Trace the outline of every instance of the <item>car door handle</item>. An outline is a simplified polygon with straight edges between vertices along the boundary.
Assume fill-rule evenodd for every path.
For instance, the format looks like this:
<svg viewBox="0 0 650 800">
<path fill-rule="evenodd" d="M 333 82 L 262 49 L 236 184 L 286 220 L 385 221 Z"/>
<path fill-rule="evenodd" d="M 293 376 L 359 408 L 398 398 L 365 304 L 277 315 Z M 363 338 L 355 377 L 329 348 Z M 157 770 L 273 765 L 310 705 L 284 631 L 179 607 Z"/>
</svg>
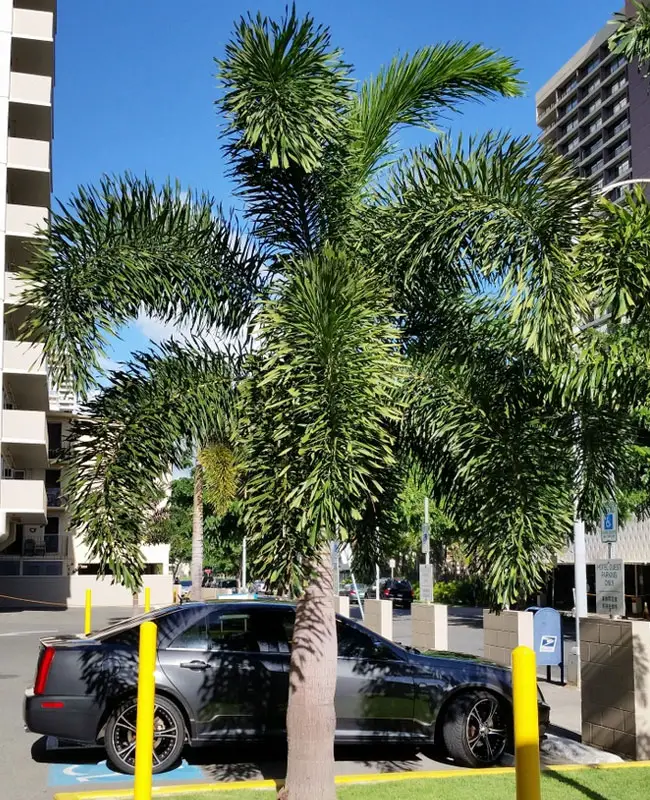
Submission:
<svg viewBox="0 0 650 800">
<path fill-rule="evenodd" d="M 183 668 L 188 669 L 196 671 L 204 671 L 210 668 L 210 664 L 204 661 L 196 660 L 188 662 L 182 662 L 179 667 Z"/>
</svg>

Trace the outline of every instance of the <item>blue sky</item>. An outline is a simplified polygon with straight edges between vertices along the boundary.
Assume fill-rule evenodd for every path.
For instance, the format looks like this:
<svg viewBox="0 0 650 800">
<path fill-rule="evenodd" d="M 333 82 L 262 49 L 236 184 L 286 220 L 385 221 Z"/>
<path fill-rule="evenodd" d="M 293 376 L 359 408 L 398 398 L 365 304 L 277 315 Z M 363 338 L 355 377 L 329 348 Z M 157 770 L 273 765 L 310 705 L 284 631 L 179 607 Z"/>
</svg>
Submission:
<svg viewBox="0 0 650 800">
<path fill-rule="evenodd" d="M 66 0 L 59 0 L 56 65 L 54 167 L 54 194 L 64 200 L 79 183 L 94 182 L 102 173 L 128 170 L 163 181 L 168 175 L 191 187 L 207 190 L 225 205 L 233 204 L 218 144 L 218 122 L 213 104 L 217 93 L 213 57 L 221 55 L 235 19 L 250 10 L 281 16 L 286 0 Z M 464 105 L 463 113 L 446 121 L 454 132 L 480 133 L 492 128 L 511 130 L 515 134 L 536 134 L 534 92 L 623 5 L 615 0 L 389 0 L 312 0 L 296 4 L 299 12 L 307 11 L 331 27 L 334 43 L 342 47 L 360 79 L 372 74 L 397 51 L 406 52 L 438 41 L 457 40 L 481 42 L 517 59 L 527 86 L 525 98 Z M 122 360 L 130 350 L 147 346 L 147 336 L 162 337 L 168 332 L 155 322 L 145 321 L 126 329 L 112 356 Z"/>
</svg>

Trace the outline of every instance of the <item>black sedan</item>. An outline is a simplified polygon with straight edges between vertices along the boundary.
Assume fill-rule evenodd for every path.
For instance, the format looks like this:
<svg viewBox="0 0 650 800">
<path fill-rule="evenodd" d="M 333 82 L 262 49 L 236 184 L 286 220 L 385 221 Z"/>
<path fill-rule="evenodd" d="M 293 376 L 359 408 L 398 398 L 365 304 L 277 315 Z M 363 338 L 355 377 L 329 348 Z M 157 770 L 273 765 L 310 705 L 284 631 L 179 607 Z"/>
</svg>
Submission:
<svg viewBox="0 0 650 800">
<path fill-rule="evenodd" d="M 139 623 L 150 618 L 158 624 L 154 750 L 154 772 L 166 771 L 178 761 L 185 742 L 193 746 L 229 741 L 250 741 L 284 736 L 289 683 L 289 666 L 294 608 L 284 603 L 236 602 L 220 604 L 192 603 L 156 611 L 90 635 L 42 639 L 34 684 L 26 693 L 24 713 L 27 728 L 33 732 L 86 743 L 102 742 L 114 767 L 128 774 L 134 771 Z M 337 618 L 338 666 L 336 693 L 336 742 L 355 744 L 375 741 L 441 745 L 458 764 L 484 767 L 498 762 L 512 739 L 511 676 L 507 669 L 469 657 L 438 653 L 422 654 L 386 640 L 347 618 Z M 540 694 L 540 728 L 548 724 L 549 710 Z"/>
</svg>

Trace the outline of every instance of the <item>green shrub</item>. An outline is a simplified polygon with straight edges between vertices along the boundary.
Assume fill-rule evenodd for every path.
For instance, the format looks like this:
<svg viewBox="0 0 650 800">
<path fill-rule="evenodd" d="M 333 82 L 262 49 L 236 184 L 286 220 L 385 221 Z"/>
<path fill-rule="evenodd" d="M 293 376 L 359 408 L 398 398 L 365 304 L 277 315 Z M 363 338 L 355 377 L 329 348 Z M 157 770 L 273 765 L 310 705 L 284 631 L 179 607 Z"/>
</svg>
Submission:
<svg viewBox="0 0 650 800">
<path fill-rule="evenodd" d="M 478 585 L 475 581 L 467 579 L 457 579 L 459 580 L 439 581 L 434 586 L 434 602 L 449 605 L 466 605 L 473 606 L 482 604 L 482 594 Z"/>
</svg>

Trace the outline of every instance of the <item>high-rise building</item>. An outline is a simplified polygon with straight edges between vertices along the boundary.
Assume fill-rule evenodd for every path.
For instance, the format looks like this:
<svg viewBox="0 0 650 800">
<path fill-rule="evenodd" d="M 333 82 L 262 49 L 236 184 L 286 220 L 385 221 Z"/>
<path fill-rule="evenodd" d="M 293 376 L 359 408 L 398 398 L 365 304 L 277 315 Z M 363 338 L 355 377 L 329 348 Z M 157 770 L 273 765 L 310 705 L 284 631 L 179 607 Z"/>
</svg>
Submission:
<svg viewBox="0 0 650 800">
<path fill-rule="evenodd" d="M 585 178 L 597 189 L 631 178 L 650 177 L 650 97 L 647 83 L 634 64 L 628 64 L 625 57 L 609 52 L 608 40 L 616 28 L 608 22 L 555 73 L 536 94 L 537 123 L 541 129 L 541 139 L 571 161 L 579 175 Z M 611 200 L 619 199 L 622 189 L 615 186 L 607 193 Z M 631 13 L 632 7 L 628 0 L 627 7 Z"/>
<path fill-rule="evenodd" d="M 0 330 L 0 381 L 3 389 L 0 413 L 0 595 L 0 605 L 11 603 L 5 595 L 36 601 L 78 604 L 87 588 L 95 589 L 95 602 L 107 604 L 131 603 L 128 591 L 96 578 L 97 567 L 80 537 L 71 532 L 62 485 L 61 450 L 71 418 L 78 411 L 74 393 L 50 386 L 42 345 L 36 341 L 18 341 L 18 332 L 26 312 L 19 305 L 24 286 L 18 272 L 32 257 L 32 242 L 48 220 L 52 180 L 51 153 L 53 134 L 54 43 L 56 26 L 56 0 L 0 0 L 0 267 L 0 313 L 4 322 Z M 171 579 L 168 574 L 169 546 L 143 547 L 153 591 L 167 602 L 171 600 Z"/>
</svg>

